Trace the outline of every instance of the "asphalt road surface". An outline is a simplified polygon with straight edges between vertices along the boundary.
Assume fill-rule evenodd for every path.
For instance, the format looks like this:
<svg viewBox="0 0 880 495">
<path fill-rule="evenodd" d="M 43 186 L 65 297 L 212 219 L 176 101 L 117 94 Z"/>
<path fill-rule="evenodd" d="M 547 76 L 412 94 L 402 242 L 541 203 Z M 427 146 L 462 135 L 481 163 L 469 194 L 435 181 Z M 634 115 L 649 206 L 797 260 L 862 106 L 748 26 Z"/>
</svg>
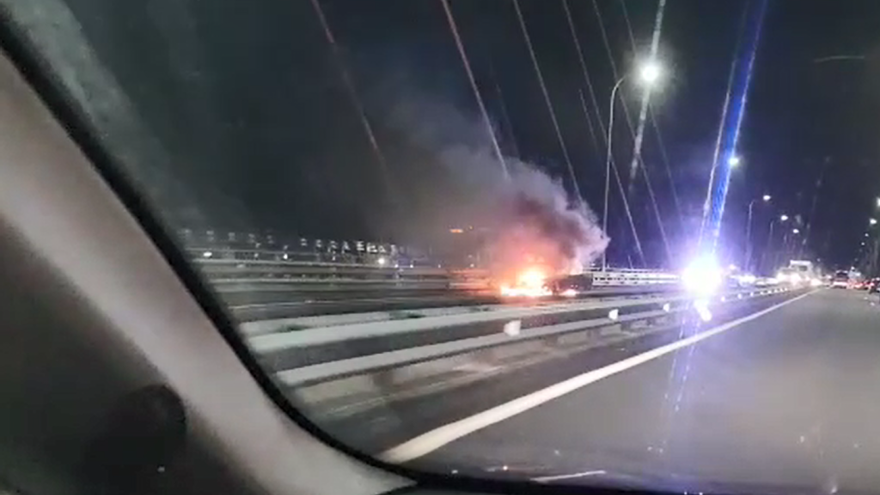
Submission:
<svg viewBox="0 0 880 495">
<path fill-rule="evenodd" d="M 601 362 L 583 372 L 604 375 L 552 397 L 525 398 L 527 404 L 506 402 L 488 413 L 476 413 L 412 438 L 407 445 L 416 449 L 403 460 L 411 465 L 437 471 L 505 477 L 528 477 L 543 482 L 645 486 L 680 490 L 751 490 L 756 493 L 821 492 L 875 492 L 880 485 L 880 307 L 877 296 L 855 291 L 826 289 L 813 293 L 736 324 L 689 345 L 631 363 L 605 374 L 615 363 Z"/>
</svg>

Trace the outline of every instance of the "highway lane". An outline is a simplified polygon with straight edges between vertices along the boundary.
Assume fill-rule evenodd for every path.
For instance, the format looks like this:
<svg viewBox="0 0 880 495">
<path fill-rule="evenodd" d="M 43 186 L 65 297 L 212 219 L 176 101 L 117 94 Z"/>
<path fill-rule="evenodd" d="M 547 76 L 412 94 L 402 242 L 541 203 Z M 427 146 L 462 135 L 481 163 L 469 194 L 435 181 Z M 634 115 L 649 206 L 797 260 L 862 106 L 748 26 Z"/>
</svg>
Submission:
<svg viewBox="0 0 880 495">
<path fill-rule="evenodd" d="M 666 488 L 696 490 L 716 487 L 754 487 L 758 492 L 792 487 L 823 492 L 873 490 L 880 482 L 880 380 L 880 306 L 864 292 L 825 289 L 718 334 L 580 388 L 568 394 L 459 438 L 409 463 L 436 470 L 501 476 L 560 477 L 570 483 L 620 481 L 633 485 L 667 483 Z"/>
<path fill-rule="evenodd" d="M 713 308 L 716 319 L 700 328 L 660 327 L 660 331 L 630 333 L 613 330 L 567 348 L 540 348 L 525 354 L 516 354 L 508 358 L 502 353 L 496 357 L 491 353 L 446 363 L 424 363 L 429 371 L 439 365 L 442 373 L 430 372 L 422 379 L 415 376 L 401 387 L 394 384 L 380 372 L 370 379 L 371 386 L 360 380 L 354 385 L 342 381 L 329 387 L 339 399 L 325 400 L 325 392 L 286 388 L 289 397 L 298 404 L 328 432 L 365 451 L 376 454 L 440 426 L 469 416 L 591 370 L 600 368 L 680 340 L 685 332 L 700 332 L 718 323 L 733 320 L 785 301 L 799 293 L 795 292 L 762 297 L 754 301 L 738 301 Z M 690 317 L 697 319 L 695 312 Z"/>
</svg>

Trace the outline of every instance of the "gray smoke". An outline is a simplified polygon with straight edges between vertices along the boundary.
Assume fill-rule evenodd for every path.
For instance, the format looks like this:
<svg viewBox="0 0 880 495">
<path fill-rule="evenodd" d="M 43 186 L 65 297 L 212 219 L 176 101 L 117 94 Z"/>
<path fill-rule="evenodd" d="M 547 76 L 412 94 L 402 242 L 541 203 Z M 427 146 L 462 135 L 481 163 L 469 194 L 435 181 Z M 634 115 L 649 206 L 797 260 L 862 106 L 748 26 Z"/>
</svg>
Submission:
<svg viewBox="0 0 880 495">
<path fill-rule="evenodd" d="M 485 127 L 478 118 L 429 98 L 398 98 L 390 117 L 393 128 L 407 141 L 408 159 L 418 162 L 404 164 L 417 172 L 407 178 L 406 189 L 418 197 L 421 207 L 408 212 L 409 220 L 401 223 L 410 232 L 418 232 L 421 239 L 447 235 L 450 226 L 476 226 L 487 232 L 483 251 L 488 254 L 492 269 L 500 276 L 507 276 L 526 262 L 539 262 L 559 274 L 577 273 L 601 255 L 609 241 L 588 206 L 580 200 L 569 198 L 561 182 L 532 165 L 512 157 L 504 157 L 509 174 L 506 178 L 498 159 L 494 156 Z"/>
</svg>

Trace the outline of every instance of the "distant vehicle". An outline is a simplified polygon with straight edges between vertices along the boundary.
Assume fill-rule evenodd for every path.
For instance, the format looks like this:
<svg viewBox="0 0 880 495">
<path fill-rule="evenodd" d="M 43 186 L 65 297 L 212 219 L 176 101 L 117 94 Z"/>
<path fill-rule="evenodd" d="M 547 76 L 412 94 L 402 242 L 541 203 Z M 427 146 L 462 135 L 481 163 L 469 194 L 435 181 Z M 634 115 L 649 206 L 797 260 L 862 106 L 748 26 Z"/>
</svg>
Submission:
<svg viewBox="0 0 880 495">
<path fill-rule="evenodd" d="M 574 297 L 581 293 L 588 291 L 592 288 L 592 277 L 588 274 L 582 274 L 580 275 L 573 275 L 564 277 L 551 281 L 550 285 L 552 289 L 553 294 L 557 296 L 570 297 Z"/>
<path fill-rule="evenodd" d="M 850 280 L 849 273 L 845 271 L 839 271 L 835 273 L 832 279 L 831 288 L 841 288 L 845 289 L 850 287 Z"/>
<path fill-rule="evenodd" d="M 868 289 L 869 293 L 880 293 L 880 277 L 878 277 L 871 279 L 868 283 Z"/>
<path fill-rule="evenodd" d="M 784 267 L 778 271 L 775 277 L 778 283 L 794 286 L 800 286 L 810 284 L 813 279 L 812 274 L 809 272 L 800 270 L 796 267 Z"/>
</svg>

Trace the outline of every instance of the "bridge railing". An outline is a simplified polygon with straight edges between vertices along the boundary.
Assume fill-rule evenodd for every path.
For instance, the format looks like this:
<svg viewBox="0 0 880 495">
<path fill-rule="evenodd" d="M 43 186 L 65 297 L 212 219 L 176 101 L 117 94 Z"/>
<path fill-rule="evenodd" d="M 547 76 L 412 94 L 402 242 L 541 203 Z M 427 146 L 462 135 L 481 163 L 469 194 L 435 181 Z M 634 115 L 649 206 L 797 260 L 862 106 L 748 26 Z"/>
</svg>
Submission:
<svg viewBox="0 0 880 495">
<path fill-rule="evenodd" d="M 482 269 L 463 269 L 401 266 L 369 264 L 291 261 L 223 259 L 196 258 L 195 262 L 203 274 L 213 282 L 221 285 L 233 283 L 248 282 L 255 284 L 316 284 L 325 283 L 338 285 L 347 283 L 360 284 L 367 282 L 406 285 L 416 289 L 422 282 L 426 287 L 435 288 L 443 284 L 452 289 L 486 289 L 491 287 L 489 271 Z M 670 273 L 643 270 L 586 271 L 585 276 L 589 277 L 593 286 L 619 286 L 673 284 L 678 282 L 678 276 Z"/>
</svg>

